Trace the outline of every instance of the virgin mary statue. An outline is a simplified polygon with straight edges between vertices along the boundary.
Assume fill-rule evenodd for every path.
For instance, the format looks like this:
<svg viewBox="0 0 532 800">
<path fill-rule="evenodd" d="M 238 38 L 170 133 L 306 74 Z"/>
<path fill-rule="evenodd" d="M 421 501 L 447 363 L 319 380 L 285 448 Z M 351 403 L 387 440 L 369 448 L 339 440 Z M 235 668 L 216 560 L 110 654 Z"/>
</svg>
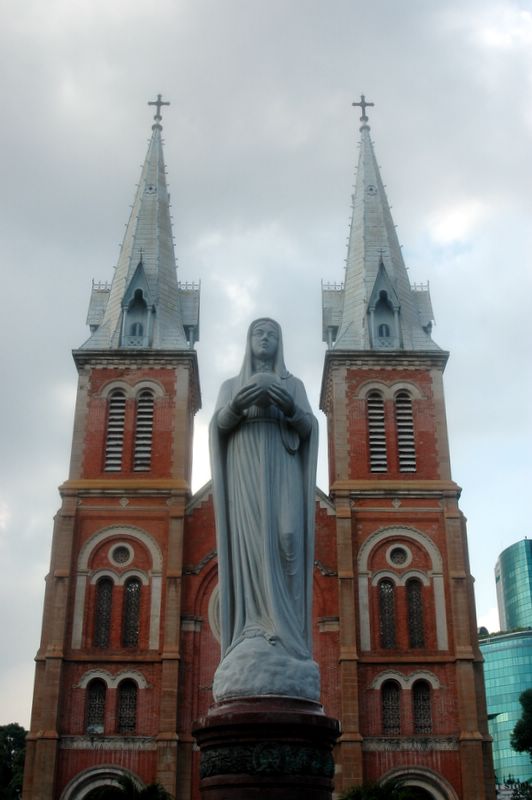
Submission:
<svg viewBox="0 0 532 800">
<path fill-rule="evenodd" d="M 253 322 L 249 328 L 243 365 L 239 374 L 222 385 L 210 430 L 211 457 L 218 552 L 221 642 L 221 661 L 214 678 L 213 692 L 215 701 L 242 696 L 281 695 L 319 700 L 319 674 L 317 665 L 312 659 L 311 623 L 312 615 L 312 579 L 314 548 L 314 507 L 317 449 L 317 422 L 312 414 L 302 382 L 289 373 L 284 364 L 281 329 L 275 321 L 264 317 Z"/>
</svg>

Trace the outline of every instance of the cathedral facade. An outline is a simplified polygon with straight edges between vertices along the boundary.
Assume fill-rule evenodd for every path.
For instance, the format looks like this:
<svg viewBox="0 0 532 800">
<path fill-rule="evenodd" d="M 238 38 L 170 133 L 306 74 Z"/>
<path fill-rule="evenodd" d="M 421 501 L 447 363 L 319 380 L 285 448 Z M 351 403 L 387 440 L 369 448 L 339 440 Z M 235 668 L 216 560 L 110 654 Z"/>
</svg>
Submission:
<svg viewBox="0 0 532 800">
<path fill-rule="evenodd" d="M 190 731 L 212 704 L 212 679 L 220 656 L 216 546 L 211 485 L 191 493 L 191 468 L 194 414 L 200 406 L 199 369 L 194 344 L 199 334 L 199 289 L 177 281 L 161 135 L 161 101 L 159 96 L 151 138 L 113 282 L 93 285 L 88 317 L 90 337 L 73 355 L 79 375 L 70 472 L 60 489 L 61 505 L 55 520 L 26 761 L 23 800 L 90 800 L 94 790 L 127 774 L 141 786 L 158 782 L 179 800 L 199 799 L 199 753 Z M 493 800 L 495 793 L 464 518 L 458 506 L 460 489 L 451 479 L 442 377 L 448 355 L 431 339 L 432 311 L 427 286 L 410 286 L 371 141 L 363 97 L 360 150 L 344 284 L 323 286 L 323 340 L 327 343 L 320 400 L 328 425 L 329 491 L 316 490 L 316 547 L 314 569 L 314 657 L 320 667 L 325 713 L 340 720 L 341 736 L 335 750 L 337 792 L 363 781 L 402 778 L 420 800 Z"/>
</svg>

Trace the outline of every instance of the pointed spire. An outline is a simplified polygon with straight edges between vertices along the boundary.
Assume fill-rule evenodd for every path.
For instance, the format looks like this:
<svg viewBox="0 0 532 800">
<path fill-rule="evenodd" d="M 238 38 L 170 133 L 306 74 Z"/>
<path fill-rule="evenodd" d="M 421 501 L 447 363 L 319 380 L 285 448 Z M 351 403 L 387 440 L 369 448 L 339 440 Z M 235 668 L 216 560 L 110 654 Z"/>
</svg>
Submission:
<svg viewBox="0 0 532 800">
<path fill-rule="evenodd" d="M 411 287 L 371 139 L 366 109 L 373 105 L 362 94 L 361 101 L 352 105 L 361 107 L 360 147 L 347 256 L 341 315 L 336 314 L 337 326 L 335 348 L 340 349 L 366 350 L 370 349 L 415 350 L 439 349 L 428 333 L 432 315 L 427 287 Z M 335 300 L 338 307 L 341 298 L 332 296 L 329 290 L 329 299 L 324 291 L 324 321 L 326 317 L 327 304 Z"/>
<path fill-rule="evenodd" d="M 159 96 L 148 104 L 156 106 L 152 133 L 122 245 L 104 313 L 100 317 L 100 324 L 93 326 L 93 333 L 82 349 L 148 348 L 157 349 L 186 349 L 188 345 L 183 323 L 173 241 L 168 194 L 161 136 L 161 106 L 170 104 Z"/>
</svg>

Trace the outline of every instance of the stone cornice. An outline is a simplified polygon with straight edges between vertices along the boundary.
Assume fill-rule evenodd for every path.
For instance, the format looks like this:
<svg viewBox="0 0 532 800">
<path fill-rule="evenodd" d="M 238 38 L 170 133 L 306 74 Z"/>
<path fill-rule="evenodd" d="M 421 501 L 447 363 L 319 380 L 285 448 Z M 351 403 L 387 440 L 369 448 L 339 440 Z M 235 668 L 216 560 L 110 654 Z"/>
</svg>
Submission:
<svg viewBox="0 0 532 800">
<path fill-rule="evenodd" d="M 102 750 L 107 751 L 118 750 L 122 751 L 127 750 L 156 750 L 157 746 L 154 737 L 118 737 L 98 735 L 85 735 L 83 736 L 68 736 L 60 737 L 60 741 L 59 745 L 61 749 L 82 750 Z"/>
<path fill-rule="evenodd" d="M 417 752 L 438 751 L 455 751 L 459 749 L 459 740 L 455 737 L 442 737 L 430 736 L 408 737 L 395 738 L 391 737 L 372 737 L 363 739 L 362 748 L 364 752 L 401 751 L 413 751 Z"/>
<path fill-rule="evenodd" d="M 169 368 L 175 368 L 181 365 L 187 366 L 192 372 L 191 386 L 194 414 L 201 406 L 201 394 L 199 380 L 199 371 L 197 353 L 194 349 L 178 350 L 153 350 L 148 348 L 136 350 L 122 349 L 111 350 L 73 350 L 72 354 L 79 374 L 86 368 L 93 368 L 147 369 L 156 367 Z"/>
<path fill-rule="evenodd" d="M 190 486 L 186 481 L 178 479 L 103 478 L 91 479 L 67 480 L 58 488 L 62 497 L 77 496 L 125 495 L 146 496 L 161 495 L 165 496 L 180 495 L 190 496 Z"/>
<path fill-rule="evenodd" d="M 453 481 L 425 480 L 390 480 L 380 478 L 376 479 L 356 480 L 337 480 L 331 486 L 330 492 L 332 497 L 347 497 L 351 499 L 384 498 L 390 497 L 427 498 L 460 498 L 461 488 Z"/>
</svg>

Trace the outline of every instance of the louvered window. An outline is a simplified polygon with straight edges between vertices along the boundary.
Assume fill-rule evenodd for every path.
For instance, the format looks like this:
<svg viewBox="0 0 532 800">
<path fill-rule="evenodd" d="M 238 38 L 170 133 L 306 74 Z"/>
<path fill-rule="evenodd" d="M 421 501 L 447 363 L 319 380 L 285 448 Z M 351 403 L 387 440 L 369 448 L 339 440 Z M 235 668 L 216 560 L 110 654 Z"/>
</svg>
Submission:
<svg viewBox="0 0 532 800">
<path fill-rule="evenodd" d="M 130 578 L 126 583 L 124 587 L 122 639 L 122 645 L 125 647 L 137 647 L 139 636 L 140 615 L 141 581 L 137 578 Z"/>
<path fill-rule="evenodd" d="M 394 681 L 386 681 L 383 685 L 381 690 L 382 706 L 382 723 L 384 736 L 393 736 L 400 735 L 400 704 L 401 690 L 399 685 Z"/>
<path fill-rule="evenodd" d="M 427 734 L 432 732 L 431 695 L 431 688 L 427 681 L 416 681 L 413 687 L 412 691 L 414 726 L 414 732 L 417 734 Z"/>
<path fill-rule="evenodd" d="M 384 403 L 382 395 L 378 392 L 374 391 L 369 394 L 367 398 L 368 431 L 370 460 L 370 470 L 373 472 L 384 472 L 388 469 L 385 425 L 384 414 Z"/>
<path fill-rule="evenodd" d="M 105 471 L 120 471 L 122 467 L 125 421 L 126 399 L 125 393 L 121 390 L 116 390 L 110 395 L 108 409 L 108 418 L 105 451 L 105 462 L 104 467 Z"/>
<path fill-rule="evenodd" d="M 113 583 L 112 579 L 108 577 L 99 579 L 96 585 L 95 607 L 94 628 L 94 636 L 93 643 L 95 647 L 104 648 L 108 647 L 109 643 L 111 625 L 112 603 Z"/>
<path fill-rule="evenodd" d="M 154 398 L 151 391 L 146 390 L 141 392 L 137 398 L 136 417 L 135 439 L 134 448 L 134 471 L 146 471 L 150 469 L 151 465 L 152 442 L 153 428 Z"/>
<path fill-rule="evenodd" d="M 413 418 L 412 401 L 408 392 L 402 391 L 397 394 L 395 400 L 395 407 L 397 438 L 399 465 L 399 470 L 403 472 L 416 472 L 416 457 Z"/>
<path fill-rule="evenodd" d="M 416 579 L 409 579 L 406 585 L 408 622 L 409 644 L 410 648 L 419 648 L 424 647 L 423 603 L 422 592 L 422 585 L 420 581 Z"/>
<path fill-rule="evenodd" d="M 391 580 L 386 579 L 379 582 L 379 625 L 380 643 L 381 647 L 388 649 L 395 647 L 396 640 L 395 623 L 395 586 Z"/>
<path fill-rule="evenodd" d="M 121 682 L 118 687 L 117 728 L 119 733 L 133 733 L 136 731 L 137 717 L 137 686 L 133 680 L 128 679 Z"/>
<path fill-rule="evenodd" d="M 86 694 L 86 708 L 85 729 L 87 734 L 103 734 L 104 730 L 105 701 L 106 697 L 106 684 L 100 679 L 94 679 L 88 684 Z"/>
</svg>

